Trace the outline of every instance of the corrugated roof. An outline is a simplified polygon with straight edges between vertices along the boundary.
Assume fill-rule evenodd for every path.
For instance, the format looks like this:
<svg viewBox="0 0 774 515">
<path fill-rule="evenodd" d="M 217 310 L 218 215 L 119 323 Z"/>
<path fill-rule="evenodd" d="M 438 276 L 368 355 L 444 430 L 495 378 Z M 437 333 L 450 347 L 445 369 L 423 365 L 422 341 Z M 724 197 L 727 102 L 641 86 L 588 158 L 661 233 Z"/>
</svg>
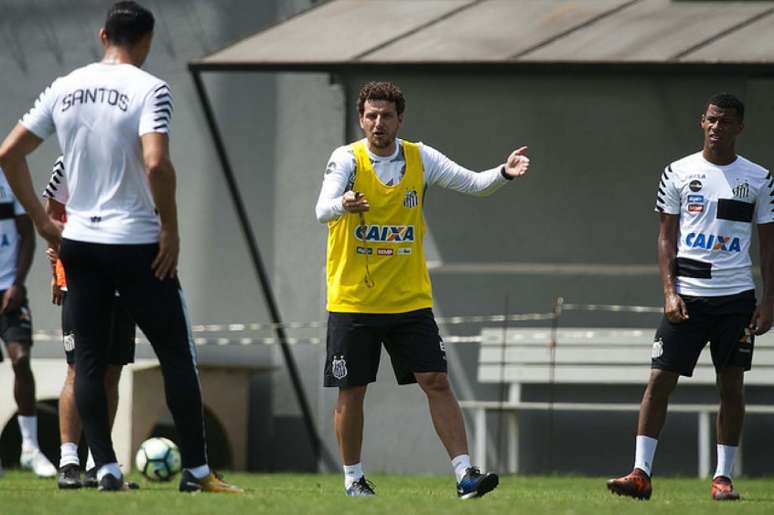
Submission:
<svg viewBox="0 0 774 515">
<path fill-rule="evenodd" d="M 208 68 L 249 66 L 257 69 L 311 65 L 434 63 L 517 63 L 521 62 L 618 63 L 774 63 L 774 1 L 598 0 L 331 0 L 195 63 Z"/>
</svg>

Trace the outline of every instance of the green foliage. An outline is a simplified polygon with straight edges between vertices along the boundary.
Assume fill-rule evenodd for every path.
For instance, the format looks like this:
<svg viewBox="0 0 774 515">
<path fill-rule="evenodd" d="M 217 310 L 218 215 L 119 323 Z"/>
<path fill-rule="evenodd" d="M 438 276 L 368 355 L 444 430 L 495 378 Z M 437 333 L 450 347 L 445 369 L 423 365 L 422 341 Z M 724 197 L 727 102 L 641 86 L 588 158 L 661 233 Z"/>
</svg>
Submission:
<svg viewBox="0 0 774 515">
<path fill-rule="evenodd" d="M 340 475 L 276 474 L 226 474 L 226 479 L 246 489 L 246 495 L 182 494 L 176 491 L 177 483 L 151 483 L 138 476 L 132 476 L 143 486 L 139 492 L 103 493 L 92 490 L 58 491 L 54 480 L 39 480 L 27 472 L 7 471 L 0 481 L 0 512 L 4 515 L 98 514 L 181 513 L 188 515 L 223 513 L 255 514 L 259 513 L 318 514 L 378 514 L 393 515 L 453 513 L 486 514 L 590 514 L 651 513 L 684 515 L 722 513 L 774 514 L 774 491 L 771 480 L 739 480 L 737 486 L 744 500 L 735 504 L 714 502 L 710 498 L 710 481 L 690 479 L 655 478 L 652 501 L 636 501 L 611 495 L 606 491 L 604 478 L 553 476 L 504 476 L 499 488 L 481 500 L 457 501 L 452 476 L 418 476 L 380 475 L 368 476 L 376 484 L 377 498 L 346 498 L 343 492 L 343 481 Z"/>
</svg>

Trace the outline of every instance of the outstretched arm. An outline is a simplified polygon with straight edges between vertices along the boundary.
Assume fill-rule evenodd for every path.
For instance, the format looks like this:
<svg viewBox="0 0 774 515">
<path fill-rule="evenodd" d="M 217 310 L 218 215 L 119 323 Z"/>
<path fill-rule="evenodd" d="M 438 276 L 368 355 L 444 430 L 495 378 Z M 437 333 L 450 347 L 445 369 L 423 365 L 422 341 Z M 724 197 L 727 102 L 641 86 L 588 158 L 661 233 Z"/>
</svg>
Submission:
<svg viewBox="0 0 774 515">
<path fill-rule="evenodd" d="M 529 168 L 530 159 L 526 156 L 527 146 L 520 147 L 509 155 L 505 163 L 494 168 L 480 172 L 471 171 L 459 165 L 440 152 L 429 146 L 423 144 L 422 149 L 423 162 L 425 166 L 426 182 L 431 185 L 435 185 L 462 193 L 478 196 L 489 196 L 509 181 L 526 174 Z"/>
</svg>

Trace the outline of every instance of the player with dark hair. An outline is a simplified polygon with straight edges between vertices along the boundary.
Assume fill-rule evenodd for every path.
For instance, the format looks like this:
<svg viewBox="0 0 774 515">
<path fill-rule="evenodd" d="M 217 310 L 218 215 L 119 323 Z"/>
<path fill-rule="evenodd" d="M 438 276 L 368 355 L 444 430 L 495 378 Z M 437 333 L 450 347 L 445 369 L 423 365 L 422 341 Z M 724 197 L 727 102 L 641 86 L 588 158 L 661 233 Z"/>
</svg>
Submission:
<svg viewBox="0 0 774 515">
<path fill-rule="evenodd" d="M 486 196 L 527 171 L 529 162 L 523 146 L 509 155 L 505 163 L 479 174 L 463 168 L 429 146 L 397 139 L 404 118 L 405 100 L 398 86 L 388 82 L 371 82 L 362 87 L 357 104 L 360 125 L 366 138 L 335 149 L 328 163 L 316 208 L 317 220 L 328 225 L 327 276 L 329 314 L 324 385 L 339 388 L 334 421 L 344 467 L 346 494 L 352 496 L 374 496 L 372 485 L 365 478 L 361 462 L 363 423 L 363 406 L 367 385 L 376 379 L 382 343 L 390 354 L 397 382 L 401 384 L 418 383 L 428 398 L 430 412 L 437 434 L 448 452 L 457 480 L 457 493 L 460 498 L 480 497 L 495 488 L 499 482 L 496 474 L 480 472 L 470 461 L 464 424 L 460 408 L 448 382 L 445 348 L 433 316 L 431 286 L 423 249 L 425 226 L 423 211 L 426 187 L 434 185 L 473 195 Z"/>
<path fill-rule="evenodd" d="M 37 432 L 37 418 L 35 404 L 35 381 L 30 364 L 32 341 L 32 324 L 25 285 L 26 277 L 33 260 L 35 245 L 35 233 L 31 220 L 13 194 L 1 169 L 0 171 L 0 335 L 10 359 L 14 374 L 14 396 L 18 408 L 17 419 L 22 438 L 22 448 L 20 459 L 21 467 L 32 469 L 39 477 L 53 477 L 57 471 L 39 447 Z M 4 357 L 0 351 L 0 362 Z"/>
<path fill-rule="evenodd" d="M 762 335 L 770 329 L 774 315 L 774 194 L 774 179 L 767 170 L 735 153 L 735 140 L 744 128 L 744 105 L 735 97 L 725 93 L 710 97 L 700 121 L 704 136 L 704 149 L 668 165 L 660 179 L 655 210 L 659 213 L 658 257 L 664 296 L 664 316 L 656 333 L 652 351 L 652 371 L 642 401 L 637 432 L 634 469 L 629 475 L 607 481 L 612 493 L 648 500 L 652 494 L 651 477 L 658 436 L 665 422 L 669 397 L 681 376 L 691 376 L 703 348 L 709 340 L 720 396 L 720 407 L 717 419 L 717 466 L 712 482 L 711 497 L 716 500 L 735 500 L 741 498 L 733 487 L 731 477 L 745 413 L 743 380 L 745 371 L 751 368 L 755 335 Z M 760 246 L 764 297 L 756 307 L 750 252 L 753 223 L 757 224 Z"/>
<path fill-rule="evenodd" d="M 180 491 L 241 492 L 212 473 L 207 462 L 202 405 L 195 350 L 183 295 L 177 276 L 179 241 L 175 195 L 176 175 L 169 154 L 169 132 L 173 106 L 171 90 L 165 82 L 140 69 L 150 51 L 153 33 L 153 15 L 135 2 L 117 2 L 110 10 L 100 36 L 105 52 L 102 61 L 78 69 L 50 84 L 0 147 L 0 161 L 20 202 L 28 211 L 38 231 L 60 254 L 68 280 L 68 307 L 72 315 L 76 365 L 75 394 L 87 440 L 95 459 L 100 490 L 126 489 L 112 444 L 104 379 L 108 361 L 106 344 L 110 336 L 109 322 L 113 296 L 117 290 L 127 310 L 153 346 L 161 366 L 167 402 L 176 425 L 184 468 L 180 484 Z M 36 195 L 25 158 L 55 131 L 64 154 L 64 172 L 70 187 L 66 207 L 67 223 L 62 231 L 49 216 Z"/>
</svg>

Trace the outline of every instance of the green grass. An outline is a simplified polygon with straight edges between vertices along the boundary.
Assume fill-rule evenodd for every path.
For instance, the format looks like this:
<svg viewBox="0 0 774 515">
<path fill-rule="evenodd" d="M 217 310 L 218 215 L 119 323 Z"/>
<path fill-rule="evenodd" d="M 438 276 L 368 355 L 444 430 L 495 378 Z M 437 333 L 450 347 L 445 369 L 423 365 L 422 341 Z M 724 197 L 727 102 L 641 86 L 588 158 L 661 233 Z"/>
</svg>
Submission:
<svg viewBox="0 0 774 515">
<path fill-rule="evenodd" d="M 27 472 L 7 471 L 0 481 L 0 514 L 5 515 L 62 514 L 71 513 L 80 515 L 115 514 L 241 514 L 267 513 L 282 514 L 342 514 L 346 513 L 404 515 L 413 513 L 528 514 L 587 514 L 651 513 L 684 515 L 711 513 L 774 513 L 774 481 L 761 479 L 736 481 L 745 500 L 737 503 L 720 503 L 709 500 L 709 482 L 693 479 L 658 478 L 654 483 L 654 498 L 648 502 L 620 498 L 607 493 L 602 478 L 554 476 L 504 476 L 497 490 L 480 500 L 460 501 L 456 499 L 453 481 L 450 476 L 416 476 L 376 475 L 369 477 L 376 484 L 377 498 L 347 498 L 343 495 L 342 478 L 338 475 L 274 474 L 264 475 L 231 473 L 226 478 L 248 490 L 245 495 L 183 494 L 176 492 L 176 483 L 151 483 L 140 479 L 142 489 L 136 492 L 102 493 L 92 490 L 58 491 L 53 480 L 37 479 Z"/>
</svg>

